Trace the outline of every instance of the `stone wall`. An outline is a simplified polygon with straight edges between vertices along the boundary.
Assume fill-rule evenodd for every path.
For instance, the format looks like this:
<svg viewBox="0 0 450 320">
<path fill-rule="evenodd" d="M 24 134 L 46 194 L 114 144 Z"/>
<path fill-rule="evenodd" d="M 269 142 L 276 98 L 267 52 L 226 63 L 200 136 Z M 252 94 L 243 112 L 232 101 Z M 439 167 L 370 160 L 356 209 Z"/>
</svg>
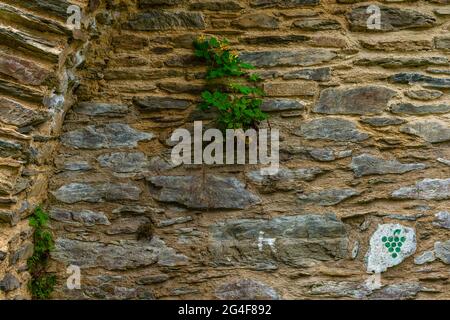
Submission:
<svg viewBox="0 0 450 320">
<path fill-rule="evenodd" d="M 79 84 L 76 74 L 76 68 L 83 63 L 83 49 L 87 42 L 82 32 L 73 32 L 66 26 L 68 2 L 56 0 L 43 1 L 33 0 L 22 1 L 5 0 L 0 2 L 0 194 L 0 299 L 11 299 L 30 298 L 27 289 L 28 275 L 26 261 L 33 254 L 32 233 L 27 218 L 38 204 L 45 204 L 47 197 L 47 189 L 48 179 L 54 171 L 53 154 L 58 142 L 65 113 L 73 104 L 74 98 L 72 92 Z M 88 0 L 76 3 L 82 7 L 86 6 Z"/>
<path fill-rule="evenodd" d="M 30 251 L 29 232 L 25 218 L 37 203 L 43 202 L 50 213 L 56 241 L 52 270 L 58 274 L 58 286 L 53 298 L 76 299 L 166 299 L 244 298 L 301 299 L 334 298 L 359 299 L 449 299 L 450 227 L 450 98 L 450 7 L 447 0 L 362 2 L 353 0 L 246 0 L 242 1 L 182 0 L 120 0 L 94 1 L 85 9 L 86 35 L 78 34 L 73 42 L 60 23 L 66 1 L 42 1 L 14 1 L 17 5 L 0 7 L 1 31 L 15 41 L 6 41 L 4 54 L 15 52 L 0 61 L 2 141 L 2 183 L 5 194 L 2 233 L 2 291 L 14 278 L 26 281 L 23 263 Z M 170 135 L 176 127 L 192 128 L 194 120 L 209 121 L 214 115 L 197 111 L 196 104 L 204 87 L 204 67 L 193 58 L 192 41 L 200 34 L 227 37 L 245 60 L 255 65 L 265 80 L 264 88 L 268 95 L 262 108 L 270 113 L 270 126 L 281 131 L 281 169 L 276 176 L 261 177 L 257 166 L 174 166 L 170 161 Z M 66 288 L 68 265 L 81 266 L 82 284 L 80 291 Z M 367 29 L 367 7 L 375 3 L 381 10 L 381 30 Z M 76 65 L 79 85 L 60 77 Z M 73 61 L 72 56 L 56 52 L 72 52 L 74 57 L 86 56 L 82 64 Z M 12 32 L 10 26 L 23 26 L 24 33 Z M 31 72 L 10 72 L 14 65 Z M 25 13 L 8 13 L 9 7 Z M 75 101 L 69 93 L 76 86 Z"/>
</svg>

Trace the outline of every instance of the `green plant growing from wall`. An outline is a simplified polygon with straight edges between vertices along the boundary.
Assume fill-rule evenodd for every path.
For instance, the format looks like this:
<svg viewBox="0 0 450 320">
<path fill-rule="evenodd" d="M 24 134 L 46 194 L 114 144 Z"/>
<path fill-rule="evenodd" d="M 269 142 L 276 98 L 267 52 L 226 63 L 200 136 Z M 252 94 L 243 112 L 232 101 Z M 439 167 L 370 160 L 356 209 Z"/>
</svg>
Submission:
<svg viewBox="0 0 450 320">
<path fill-rule="evenodd" d="M 262 80 L 258 74 L 248 72 L 254 68 L 251 64 L 243 63 L 236 52 L 230 49 L 228 39 L 220 40 L 214 37 L 207 38 L 201 35 L 194 43 L 195 53 L 196 57 L 206 62 L 208 68 L 206 75 L 209 90 L 202 92 L 201 96 L 202 100 L 198 107 L 202 110 L 216 110 L 218 114 L 217 122 L 219 126 L 225 129 L 240 129 L 257 128 L 260 122 L 267 119 L 267 114 L 261 110 L 262 100 L 265 94 L 264 92 L 258 85 Z"/>
<path fill-rule="evenodd" d="M 29 222 L 30 226 L 34 228 L 34 233 L 33 237 L 34 243 L 34 252 L 27 262 L 31 278 L 28 284 L 28 287 L 34 299 L 48 299 L 56 283 L 56 276 L 48 273 L 47 270 L 50 254 L 54 247 L 54 242 L 53 237 L 47 226 L 49 218 L 48 214 L 41 207 L 37 207 L 33 215 L 30 217 Z"/>
</svg>

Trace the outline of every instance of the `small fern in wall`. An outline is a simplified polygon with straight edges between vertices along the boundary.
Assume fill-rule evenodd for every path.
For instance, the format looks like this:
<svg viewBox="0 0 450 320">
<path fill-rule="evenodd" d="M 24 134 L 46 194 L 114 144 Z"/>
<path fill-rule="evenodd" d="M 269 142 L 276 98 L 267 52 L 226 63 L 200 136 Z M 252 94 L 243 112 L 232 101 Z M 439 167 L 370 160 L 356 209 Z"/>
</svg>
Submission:
<svg viewBox="0 0 450 320">
<path fill-rule="evenodd" d="M 260 75 L 248 71 L 254 69 L 252 65 L 242 62 L 238 55 L 238 53 L 230 49 L 228 39 L 220 40 L 214 37 L 209 38 L 201 36 L 194 42 L 195 56 L 206 63 L 208 68 L 206 75 L 209 90 L 204 91 L 201 95 L 202 101 L 198 107 L 202 110 L 216 110 L 218 113 L 217 121 L 219 126 L 225 129 L 240 129 L 257 128 L 260 122 L 267 119 L 267 115 L 261 109 L 262 99 L 266 93 L 257 85 L 261 80 Z"/>
<path fill-rule="evenodd" d="M 29 223 L 34 229 L 34 233 L 33 237 L 34 243 L 34 252 L 27 262 L 31 278 L 28 284 L 28 289 L 30 290 L 31 294 L 34 299 L 47 299 L 52 292 L 56 283 L 56 276 L 47 272 L 48 264 L 50 257 L 50 253 L 54 247 L 54 242 L 53 237 L 47 226 L 49 218 L 48 214 L 40 207 L 36 207 L 34 214 L 29 218 Z"/>
</svg>

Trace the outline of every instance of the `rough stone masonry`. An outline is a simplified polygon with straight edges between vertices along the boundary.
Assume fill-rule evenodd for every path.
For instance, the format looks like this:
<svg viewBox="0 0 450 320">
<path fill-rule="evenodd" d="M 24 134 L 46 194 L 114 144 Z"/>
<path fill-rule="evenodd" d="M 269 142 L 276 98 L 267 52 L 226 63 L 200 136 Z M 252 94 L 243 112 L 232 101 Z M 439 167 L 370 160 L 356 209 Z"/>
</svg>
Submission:
<svg viewBox="0 0 450 320">
<path fill-rule="evenodd" d="M 49 211 L 56 244 L 50 271 L 56 273 L 59 282 L 52 298 L 63 299 L 450 299 L 450 6 L 449 0 L 387 1 L 321 0 L 0 0 L 0 299 L 30 298 L 26 286 L 29 277 L 26 261 L 34 249 L 27 219 L 39 203 Z M 195 108 L 205 84 L 205 68 L 193 58 L 192 41 L 201 34 L 227 38 L 245 61 L 253 64 L 265 80 L 264 89 L 268 93 L 262 109 L 270 113 L 270 125 L 281 130 L 281 169 L 276 176 L 261 176 L 257 166 L 174 166 L 170 160 L 170 134 L 177 128 L 192 128 L 194 120 L 210 121 L 215 114 L 201 112 Z M 74 3 L 83 9 L 82 30 L 73 31 L 66 25 L 68 6 Z M 81 267 L 81 289 L 69 290 L 66 284 L 70 264 Z M 378 5 L 381 20 L 380 29 L 367 28 L 367 7 Z M 380 283 L 375 286 L 367 284 L 373 272 L 380 273 Z"/>
</svg>

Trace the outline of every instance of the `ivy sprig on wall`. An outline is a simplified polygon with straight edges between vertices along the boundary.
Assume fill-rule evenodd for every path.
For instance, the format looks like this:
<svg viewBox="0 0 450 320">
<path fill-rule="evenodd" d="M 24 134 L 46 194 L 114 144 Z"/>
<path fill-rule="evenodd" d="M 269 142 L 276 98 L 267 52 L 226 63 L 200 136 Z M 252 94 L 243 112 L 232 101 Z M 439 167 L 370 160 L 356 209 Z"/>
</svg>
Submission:
<svg viewBox="0 0 450 320">
<path fill-rule="evenodd" d="M 207 38 L 201 35 L 194 43 L 195 53 L 196 57 L 206 62 L 207 66 L 206 78 L 209 90 L 202 92 L 201 96 L 202 100 L 198 107 L 202 110 L 216 110 L 218 113 L 217 121 L 220 126 L 226 129 L 240 129 L 257 128 L 260 122 L 267 119 L 267 114 L 261 111 L 262 99 L 265 95 L 264 91 L 258 85 L 262 80 L 258 74 L 249 72 L 255 68 L 250 64 L 244 63 L 239 57 L 237 52 L 230 49 L 228 40 L 224 39 L 220 40 L 214 37 Z"/>
<path fill-rule="evenodd" d="M 47 226 L 49 218 L 48 214 L 41 207 L 37 207 L 33 215 L 30 217 L 29 222 L 30 226 L 34 228 L 33 241 L 34 239 L 34 251 L 32 256 L 27 261 L 29 271 L 31 275 L 31 278 L 28 284 L 28 289 L 30 290 L 31 294 L 34 299 L 48 299 L 53 290 L 56 283 L 56 276 L 47 272 L 48 265 L 50 257 L 50 253 L 54 248 L 54 242 L 53 237 Z"/>
</svg>

